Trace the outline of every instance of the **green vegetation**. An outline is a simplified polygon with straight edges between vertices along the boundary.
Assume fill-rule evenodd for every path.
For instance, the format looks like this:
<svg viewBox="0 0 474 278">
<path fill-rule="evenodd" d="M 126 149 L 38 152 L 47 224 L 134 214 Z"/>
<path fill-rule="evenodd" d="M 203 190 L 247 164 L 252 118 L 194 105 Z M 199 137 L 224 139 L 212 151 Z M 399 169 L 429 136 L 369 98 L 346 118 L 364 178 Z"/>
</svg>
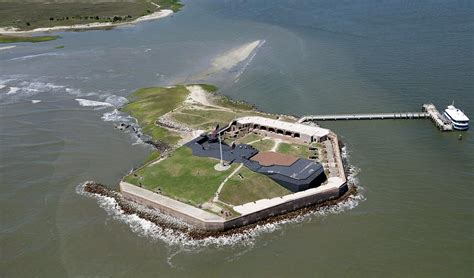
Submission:
<svg viewBox="0 0 474 278">
<path fill-rule="evenodd" d="M 242 167 L 237 173 L 228 180 L 220 193 L 219 198 L 223 202 L 234 205 L 239 205 L 265 198 L 271 198 L 283 196 L 292 193 L 278 184 L 265 175 L 258 174 L 251 171 L 244 167 Z"/>
<path fill-rule="evenodd" d="M 144 133 L 152 136 L 154 140 L 160 140 L 173 145 L 180 139 L 179 135 L 167 129 L 155 125 L 156 119 L 167 113 L 174 120 L 196 129 L 211 130 L 217 122 L 224 126 L 237 117 L 263 114 L 255 110 L 240 109 L 240 104 L 229 100 L 226 107 L 219 107 L 219 100 L 228 99 L 215 94 L 209 99 L 217 106 L 207 106 L 194 103 L 184 103 L 189 93 L 185 86 L 180 85 L 172 88 L 147 88 L 139 89 L 130 96 L 130 102 L 121 109 L 137 119 Z M 218 159 L 193 156 L 191 150 L 186 147 L 180 147 L 159 163 L 148 163 L 157 159 L 161 153 L 153 151 L 146 159 L 143 167 L 123 179 L 128 182 L 198 207 L 202 204 L 211 201 L 219 186 L 237 166 L 233 164 L 228 171 L 220 172 L 215 170 L 214 166 L 218 163 Z M 238 205 L 266 198 L 274 198 L 292 193 L 268 177 L 251 171 L 243 166 L 237 174 L 233 175 L 225 184 L 219 196 L 219 200 L 230 205 Z M 275 145 L 276 141 L 257 134 L 250 133 L 243 137 L 238 139 L 237 143 L 250 143 L 260 151 L 270 151 Z M 303 157 L 309 157 L 309 146 L 281 142 L 277 151 Z M 214 203 L 211 207 L 207 206 L 207 210 L 212 210 L 219 215 L 214 206 L 231 211 L 233 216 L 237 215 L 231 209 L 220 203 Z M 211 85 L 199 84 L 206 90 L 216 92 L 217 88 Z M 225 138 L 225 142 L 230 144 L 233 139 Z"/>
<path fill-rule="evenodd" d="M 318 152 L 316 151 L 310 151 L 308 145 L 304 145 L 293 143 L 294 144 L 290 143 L 281 142 L 277 148 L 277 152 L 287 154 L 293 155 L 299 157 L 305 158 L 309 158 L 311 156 L 309 155 L 313 155 Z"/>
<path fill-rule="evenodd" d="M 160 152 L 156 151 L 152 151 L 146 158 L 145 157 L 144 164 L 146 164 L 152 161 L 153 161 L 159 157 L 160 157 Z"/>
<path fill-rule="evenodd" d="M 210 93 L 214 93 L 218 91 L 218 87 L 213 85 L 207 84 L 190 84 L 193 85 L 197 85 L 201 87 L 206 91 Z"/>
<path fill-rule="evenodd" d="M 61 37 L 59 36 L 16 36 L 4 35 L 0 34 L 0 43 L 12 43 L 29 42 L 34 43 L 48 41 L 55 40 Z"/>
<path fill-rule="evenodd" d="M 250 133 L 245 136 L 241 138 L 240 137 L 237 141 L 238 144 L 246 144 L 259 140 L 263 140 L 264 137 L 261 136 L 253 133 Z"/>
<path fill-rule="evenodd" d="M 250 144 L 258 150 L 262 152 L 270 151 L 273 147 L 275 145 L 275 141 L 271 139 L 263 139 L 263 140 Z"/>
<path fill-rule="evenodd" d="M 204 109 L 184 109 L 177 112 L 173 113 L 172 118 L 179 122 L 186 124 L 194 128 L 207 130 L 213 128 L 218 123 L 222 126 L 226 125 L 234 119 L 239 117 L 255 115 L 262 115 L 256 111 L 250 111 L 246 110 L 244 111 L 236 109 L 221 109 L 206 108 Z"/>
<path fill-rule="evenodd" d="M 56 46 L 55 49 L 62 49 L 66 46 L 61 46 L 63 45 L 59 46 Z"/>
<path fill-rule="evenodd" d="M 232 120 L 240 115 L 237 113 L 226 111 L 210 109 L 184 109 L 178 113 L 173 114 L 173 118 L 180 122 L 187 124 L 192 127 L 205 130 L 213 128 L 218 122 L 221 126 L 226 125 Z"/>
<path fill-rule="evenodd" d="M 183 86 L 181 85 L 170 88 L 155 87 L 139 89 L 131 95 L 131 102 L 124 106 L 121 110 L 128 113 L 133 117 L 136 118 L 144 133 L 150 135 L 153 139 L 162 141 L 172 145 L 176 144 L 180 139 L 179 135 L 161 127 L 156 126 L 155 122 L 157 118 L 179 107 L 190 92 Z"/>
<path fill-rule="evenodd" d="M 152 2 L 160 5 L 160 9 L 170 9 L 176 12 L 183 6 L 178 0 L 131 0 L 127 1 L 119 0 L 58 0 L 54 1 L 40 0 L 0 0 L 0 27 L 14 27 L 23 30 L 29 30 L 42 27 L 65 26 L 98 22 L 106 22 L 117 23 L 131 21 L 137 18 L 157 11 L 158 9 Z"/>
<path fill-rule="evenodd" d="M 216 101 L 215 101 L 217 105 L 227 108 L 234 109 L 249 111 L 254 110 L 254 106 L 242 101 L 236 101 L 231 99 L 227 97 L 222 95 L 218 95 Z"/>
<path fill-rule="evenodd" d="M 193 156 L 191 150 L 187 147 L 181 147 L 174 152 L 166 159 L 154 165 L 149 165 L 138 170 L 125 178 L 125 181 L 137 185 L 141 183 L 143 187 L 152 190 L 158 190 L 162 194 L 173 198 L 196 206 L 212 199 L 220 184 L 234 169 L 234 165 L 227 171 L 221 172 L 214 170 L 214 165 L 219 161 L 211 158 L 205 158 Z"/>
</svg>

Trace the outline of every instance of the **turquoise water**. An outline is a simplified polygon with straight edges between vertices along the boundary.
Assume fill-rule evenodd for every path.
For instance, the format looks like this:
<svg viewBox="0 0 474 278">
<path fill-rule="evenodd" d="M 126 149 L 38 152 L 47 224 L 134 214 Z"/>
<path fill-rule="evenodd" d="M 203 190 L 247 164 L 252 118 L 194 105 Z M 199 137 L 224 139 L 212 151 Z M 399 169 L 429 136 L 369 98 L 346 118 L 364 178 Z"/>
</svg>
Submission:
<svg viewBox="0 0 474 278">
<path fill-rule="evenodd" d="M 166 19 L 108 31 L 63 32 L 59 41 L 36 44 L 19 44 L 13 49 L 0 51 L 0 171 L 1 249 L 0 276 L 139 276 L 302 276 L 307 277 L 372 276 L 473 277 L 473 209 L 474 143 L 472 131 L 464 132 L 462 141 L 457 139 L 459 133 L 440 133 L 429 120 L 400 120 L 320 123 L 337 132 L 345 143 L 360 191 L 356 199 L 295 221 L 261 228 L 254 231 L 250 239 L 230 238 L 218 241 L 175 243 L 176 237 L 131 217 L 123 217 L 105 200 L 96 200 L 77 193 L 77 186 L 87 180 L 95 180 L 112 186 L 132 168 L 138 166 L 150 150 L 131 135 L 114 130 L 114 107 L 79 105 L 77 98 L 118 104 L 136 88 L 194 81 L 192 77 L 208 66 L 212 58 L 239 45 L 257 40 L 266 40 L 254 56 L 237 67 L 204 80 L 218 84 L 226 95 L 254 103 L 264 111 L 300 115 L 325 113 L 419 111 L 423 103 L 434 102 L 440 109 L 453 101 L 469 115 L 474 118 L 474 7 L 470 1 L 393 1 L 297 1 L 212 1 L 186 2 L 184 10 Z M 64 49 L 53 48 L 64 44 Z"/>
</svg>

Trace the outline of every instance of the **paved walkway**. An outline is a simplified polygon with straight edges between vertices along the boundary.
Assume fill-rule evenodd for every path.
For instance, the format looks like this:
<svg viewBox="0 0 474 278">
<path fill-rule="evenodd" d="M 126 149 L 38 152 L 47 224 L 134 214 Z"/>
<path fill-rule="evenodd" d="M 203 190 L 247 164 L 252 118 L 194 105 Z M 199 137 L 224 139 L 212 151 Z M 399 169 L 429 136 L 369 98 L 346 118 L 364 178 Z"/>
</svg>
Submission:
<svg viewBox="0 0 474 278">
<path fill-rule="evenodd" d="M 213 202 L 217 202 L 220 200 L 218 200 L 220 192 L 224 186 L 226 182 L 242 168 L 243 164 L 240 164 L 230 175 L 226 177 L 226 178 L 220 185 L 218 189 L 215 194 L 214 199 L 213 197 Z"/>
<path fill-rule="evenodd" d="M 274 140 L 274 145 L 270 151 L 275 152 L 277 152 L 275 151 L 279 148 L 278 147 L 282 141 L 281 139 L 276 138 L 272 140 Z"/>
</svg>

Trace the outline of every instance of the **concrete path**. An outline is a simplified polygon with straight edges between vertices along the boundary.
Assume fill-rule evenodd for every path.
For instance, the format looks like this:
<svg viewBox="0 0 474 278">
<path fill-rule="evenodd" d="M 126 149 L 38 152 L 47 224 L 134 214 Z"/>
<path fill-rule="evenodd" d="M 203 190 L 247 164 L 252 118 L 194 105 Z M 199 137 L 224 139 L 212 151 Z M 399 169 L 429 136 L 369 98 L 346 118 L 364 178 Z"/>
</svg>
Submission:
<svg viewBox="0 0 474 278">
<path fill-rule="evenodd" d="M 279 148 L 278 147 L 282 141 L 281 139 L 276 138 L 272 140 L 274 140 L 274 145 L 270 151 L 275 152 L 277 152 L 275 151 Z"/>
<path fill-rule="evenodd" d="M 220 200 L 218 200 L 220 192 L 224 186 L 226 182 L 242 168 L 243 164 L 241 164 L 228 176 L 226 178 L 220 185 L 218 189 L 215 194 L 214 199 L 213 197 L 213 202 L 217 202 Z"/>
</svg>

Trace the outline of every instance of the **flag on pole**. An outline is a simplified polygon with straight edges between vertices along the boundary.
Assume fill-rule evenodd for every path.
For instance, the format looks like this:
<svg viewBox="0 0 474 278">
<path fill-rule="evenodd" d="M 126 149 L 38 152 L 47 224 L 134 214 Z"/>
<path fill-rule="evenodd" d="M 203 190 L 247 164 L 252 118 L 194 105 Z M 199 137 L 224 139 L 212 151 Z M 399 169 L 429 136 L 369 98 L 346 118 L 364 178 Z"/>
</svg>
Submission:
<svg viewBox="0 0 474 278">
<path fill-rule="evenodd" d="M 219 124 L 217 124 L 215 128 L 211 133 L 211 139 L 214 140 L 216 139 L 218 131 L 219 131 Z"/>
</svg>

